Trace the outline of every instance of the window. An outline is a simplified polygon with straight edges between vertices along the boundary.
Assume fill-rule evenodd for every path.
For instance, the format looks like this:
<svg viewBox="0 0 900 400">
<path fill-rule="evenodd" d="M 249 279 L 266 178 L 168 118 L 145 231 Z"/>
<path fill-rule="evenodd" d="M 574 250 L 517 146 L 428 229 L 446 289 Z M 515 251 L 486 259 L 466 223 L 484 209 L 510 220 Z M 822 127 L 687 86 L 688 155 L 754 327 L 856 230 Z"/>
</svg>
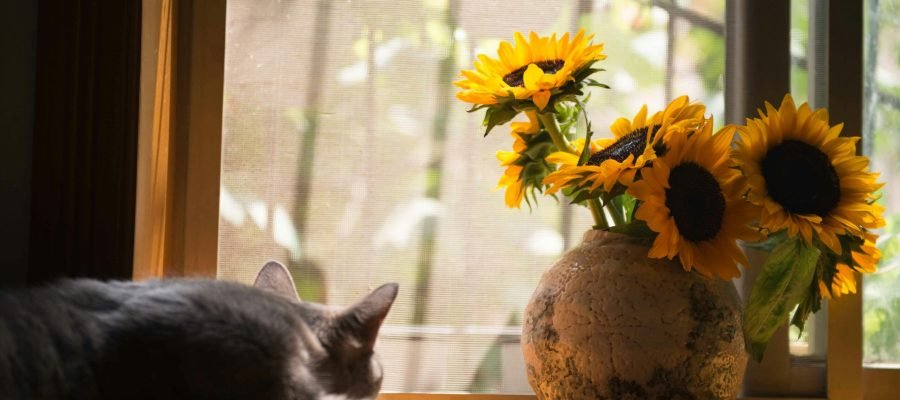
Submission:
<svg viewBox="0 0 900 400">
<path fill-rule="evenodd" d="M 821 92 L 821 88 L 825 86 L 823 80 L 815 76 L 810 76 L 808 69 L 810 54 L 814 57 L 823 57 L 824 55 L 820 50 L 812 47 L 824 39 L 824 28 L 814 19 L 817 10 L 810 7 L 817 7 L 816 0 L 792 0 L 790 12 L 791 21 L 790 34 L 790 64 L 791 92 L 796 103 L 810 102 L 815 107 L 821 105 L 821 100 L 816 98 L 816 91 Z M 800 357 L 810 360 L 822 361 L 825 357 L 826 345 L 825 335 L 827 330 L 826 322 L 827 308 L 809 317 L 803 332 L 792 325 L 789 329 L 790 351 L 793 356 Z M 809 96 L 812 91 L 813 95 Z"/>
<path fill-rule="evenodd" d="M 900 62 L 896 50 L 900 44 L 900 2 L 888 0 L 871 0 L 866 2 L 865 73 L 865 152 L 872 158 L 874 170 L 880 171 L 882 182 L 896 182 L 900 177 L 900 163 L 897 158 L 900 153 L 900 135 L 897 130 L 900 125 Z M 887 185 L 882 190 L 882 203 L 886 208 L 885 216 L 887 224 L 881 236 L 879 246 L 883 251 L 883 260 L 877 273 L 866 277 L 863 308 L 864 344 L 864 361 L 874 366 L 900 368 L 900 296 L 896 290 L 900 285 L 900 257 L 896 257 L 900 251 L 900 189 L 895 185 Z"/>
<path fill-rule="evenodd" d="M 658 110 L 675 95 L 686 94 L 707 104 L 720 126 L 723 120 L 724 2 L 698 1 L 654 6 L 638 1 L 516 2 L 516 7 L 490 6 L 481 1 L 420 1 L 304 2 L 231 0 L 227 7 L 222 176 L 220 193 L 219 278 L 249 281 L 260 264 L 271 258 L 282 260 L 294 272 L 302 298 L 345 305 L 382 281 L 400 281 L 401 293 L 380 335 L 379 352 L 386 355 L 384 391 L 529 393 L 517 339 L 522 312 L 542 272 L 591 225 L 589 213 L 581 208 L 560 206 L 551 197 L 541 198 L 533 211 L 505 209 L 502 191 L 492 191 L 503 172 L 493 154 L 512 145 L 506 126 L 482 138 L 479 115 L 467 115 L 451 83 L 478 53 L 494 52 L 500 40 L 510 40 L 513 31 L 574 31 L 583 25 L 605 44 L 608 58 L 599 77 L 614 89 L 594 91 L 589 111 L 598 135 L 618 116 L 631 116 L 645 103 Z"/>
<path fill-rule="evenodd" d="M 152 265 L 185 265 L 173 274 L 194 274 L 188 266 L 219 258 L 200 273 L 215 270 L 220 278 L 249 281 L 257 267 L 272 257 L 290 265 L 304 299 L 347 304 L 375 285 L 388 280 L 400 281 L 402 291 L 378 342 L 386 363 L 385 392 L 431 391 L 529 393 L 518 347 L 519 316 L 539 276 L 559 253 L 579 239 L 589 220 L 586 210 L 560 206 L 547 197 L 533 211 L 505 209 L 500 191 L 492 191 L 501 172 L 492 152 L 510 147 L 511 140 L 503 127 L 482 139 L 477 116 L 464 113 L 465 105 L 453 99 L 452 80 L 479 52 L 490 52 L 514 30 L 571 31 L 584 26 L 606 45 L 607 71 L 597 75 L 614 89 L 594 92 L 588 111 L 598 133 L 616 117 L 632 114 L 643 102 L 656 109 L 676 94 L 687 94 L 706 103 L 721 127 L 726 113 L 734 121 L 759 105 L 732 102 L 757 89 L 724 74 L 754 62 L 734 38 L 766 35 L 788 9 L 765 10 L 765 24 L 746 25 L 748 9 L 759 14 L 759 2 L 734 0 L 720 0 L 651 1 L 615 0 L 524 1 L 509 9 L 499 2 L 432 0 L 317 2 L 231 0 L 220 10 L 216 2 L 194 3 L 174 30 L 191 31 L 189 57 L 159 58 L 157 83 L 173 93 L 173 130 L 187 137 L 173 135 L 165 170 L 144 170 L 154 189 L 170 192 L 153 200 L 164 211 L 137 226 L 152 229 Z M 841 77 L 834 55 L 823 60 L 820 51 L 846 32 L 824 38 L 813 33 L 829 20 L 833 29 L 853 28 L 864 18 L 832 10 L 853 5 L 815 0 L 794 0 L 790 9 L 793 33 L 777 43 L 797 43 L 783 61 L 767 59 L 776 69 L 793 70 L 794 92 L 808 92 L 810 102 Z M 896 62 L 886 46 L 893 46 L 896 0 L 867 1 L 869 80 L 870 143 L 878 143 L 873 154 L 878 170 L 889 171 L 894 105 Z M 890 306 L 894 300 L 879 280 L 890 279 L 890 266 L 883 275 L 870 278 L 865 307 L 867 336 L 867 362 L 891 361 Z M 812 360 L 818 369 L 795 368 L 800 358 L 789 359 L 786 330 L 782 359 L 791 368 L 761 371 L 789 384 L 770 386 L 767 395 L 790 395 L 795 380 L 824 394 L 824 366 L 821 357 Z M 861 380 L 855 374 L 854 351 L 861 351 L 843 331 L 829 339 L 828 360 L 841 360 L 829 368 L 829 386 L 836 392 Z M 820 354 L 823 333 L 846 325 L 851 332 L 863 307 L 850 300 L 790 347 L 796 355 Z M 868 368 L 865 376 L 866 398 L 890 398 L 890 370 Z M 217 147 L 204 150 L 195 135 L 222 138 L 221 164 Z M 205 35 L 202 27 L 215 26 L 220 17 L 222 36 Z M 145 6 L 161 3 L 171 11 L 172 0 L 145 0 Z M 208 215 L 217 197 L 219 208 L 210 225 Z M 223 64 L 224 78 L 207 70 Z M 217 46 L 224 44 L 225 57 L 217 62 Z M 214 96 L 216 85 L 224 85 L 224 98 Z M 161 32 L 173 31 L 162 16 Z M 221 166 L 221 179 L 210 179 Z M 190 73 L 179 73 L 186 62 Z"/>
</svg>

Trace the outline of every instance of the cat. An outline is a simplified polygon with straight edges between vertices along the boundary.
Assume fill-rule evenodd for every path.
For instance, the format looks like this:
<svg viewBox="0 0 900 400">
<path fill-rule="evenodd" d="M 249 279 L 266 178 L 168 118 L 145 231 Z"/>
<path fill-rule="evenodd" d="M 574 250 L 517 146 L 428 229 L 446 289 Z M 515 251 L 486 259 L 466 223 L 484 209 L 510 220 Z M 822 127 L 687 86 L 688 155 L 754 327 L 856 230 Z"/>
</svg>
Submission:
<svg viewBox="0 0 900 400">
<path fill-rule="evenodd" d="M 231 282 L 202 279 L 167 279 L 142 282 L 104 282 L 83 279 L 66 281 L 46 288 L 0 293 L 0 399 L 215 399 L 332 400 L 375 399 L 380 389 L 383 371 L 373 351 L 377 333 L 399 291 L 396 283 L 384 284 L 350 307 L 342 309 L 300 301 L 288 269 L 275 261 L 261 267 L 253 287 Z"/>
</svg>

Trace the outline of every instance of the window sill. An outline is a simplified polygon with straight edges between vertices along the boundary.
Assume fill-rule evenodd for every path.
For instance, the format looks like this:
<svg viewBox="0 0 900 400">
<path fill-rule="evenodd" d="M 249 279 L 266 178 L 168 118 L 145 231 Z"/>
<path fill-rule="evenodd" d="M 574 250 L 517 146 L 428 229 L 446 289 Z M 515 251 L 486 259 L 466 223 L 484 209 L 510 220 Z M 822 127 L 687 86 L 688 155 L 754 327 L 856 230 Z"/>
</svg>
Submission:
<svg viewBox="0 0 900 400">
<path fill-rule="evenodd" d="M 537 398 L 533 395 L 512 395 L 490 394 L 434 394 L 412 393 L 386 393 L 379 396 L 377 400 L 533 400 Z M 797 398 L 793 397 L 787 398 L 765 397 L 741 397 L 737 400 L 776 400 L 780 399 L 791 400 L 826 400 L 822 398 Z"/>
</svg>

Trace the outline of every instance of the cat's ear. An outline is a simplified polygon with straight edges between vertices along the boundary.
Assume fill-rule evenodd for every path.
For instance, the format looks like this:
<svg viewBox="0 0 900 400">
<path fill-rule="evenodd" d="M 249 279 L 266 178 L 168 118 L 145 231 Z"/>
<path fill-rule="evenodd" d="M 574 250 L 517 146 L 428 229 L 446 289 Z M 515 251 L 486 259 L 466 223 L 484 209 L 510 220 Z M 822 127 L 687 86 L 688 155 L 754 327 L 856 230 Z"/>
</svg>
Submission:
<svg viewBox="0 0 900 400">
<path fill-rule="evenodd" d="M 398 283 L 387 283 L 374 290 L 358 302 L 344 311 L 340 316 L 343 327 L 351 331 L 364 350 L 370 351 L 374 346 L 380 326 L 386 317 L 398 293 Z"/>
<path fill-rule="evenodd" d="M 265 290 L 294 301 L 300 301 L 293 279 L 285 266 L 275 261 L 269 261 L 259 271 L 253 286 Z"/>
</svg>

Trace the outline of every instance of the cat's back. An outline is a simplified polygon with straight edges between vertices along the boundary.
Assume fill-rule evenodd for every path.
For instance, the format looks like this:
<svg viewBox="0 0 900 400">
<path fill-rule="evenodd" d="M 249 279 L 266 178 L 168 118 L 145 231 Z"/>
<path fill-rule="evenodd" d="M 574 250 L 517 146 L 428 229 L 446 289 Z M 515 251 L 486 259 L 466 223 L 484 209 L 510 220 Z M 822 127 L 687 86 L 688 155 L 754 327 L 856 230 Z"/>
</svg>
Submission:
<svg viewBox="0 0 900 400">
<path fill-rule="evenodd" d="M 138 283 L 75 280 L 40 289 L 0 293 L 0 400 L 13 399 L 287 399 L 298 400 L 349 399 L 370 400 L 376 398 L 384 375 L 373 350 L 378 331 L 399 291 L 396 283 L 383 284 L 348 307 L 336 308 L 299 300 L 289 269 L 274 261 L 262 266 L 252 287 L 221 281 L 202 279 L 170 279 Z"/>
<path fill-rule="evenodd" d="M 102 343 L 102 317 L 116 312 L 140 285 L 129 283 L 105 283 L 87 280 L 71 280 L 51 287 L 29 290 L 16 290 L 0 291 L 0 387 L 0 398 L 58 398 L 70 393 L 75 383 L 84 385 L 81 391 L 88 398 L 92 397 L 94 389 L 89 383 L 94 376 L 91 369 Z"/>
<path fill-rule="evenodd" d="M 278 297 L 244 285 L 222 281 L 185 279 L 170 281 L 143 291 L 140 295 L 131 297 L 107 325 L 103 356 L 97 368 L 104 398 L 244 399 L 248 398 L 275 399 L 286 398 L 289 366 L 298 351 L 296 333 L 300 324 L 304 324 L 298 306 Z"/>
<path fill-rule="evenodd" d="M 208 280 L 179 279 L 139 283 L 75 280 L 36 290 L 0 293 L 0 307 L 3 317 L 0 321 L 0 398 L 279 398 L 284 378 L 277 371 L 285 371 L 289 353 L 296 351 L 294 336 L 300 318 L 290 303 L 249 287 L 233 283 Z"/>
</svg>

